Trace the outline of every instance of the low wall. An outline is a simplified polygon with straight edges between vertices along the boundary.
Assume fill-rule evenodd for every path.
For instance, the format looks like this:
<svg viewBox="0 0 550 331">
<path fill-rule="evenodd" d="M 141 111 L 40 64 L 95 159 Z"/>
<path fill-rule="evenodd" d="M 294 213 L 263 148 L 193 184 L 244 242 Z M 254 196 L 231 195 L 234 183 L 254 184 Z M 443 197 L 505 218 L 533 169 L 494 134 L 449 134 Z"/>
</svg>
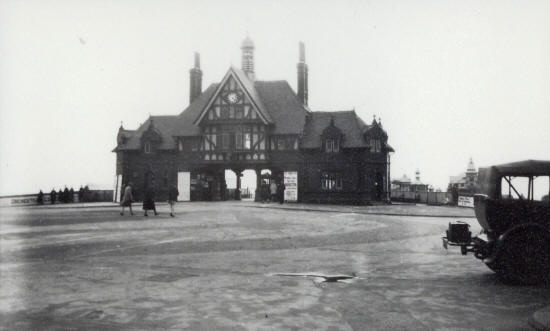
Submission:
<svg viewBox="0 0 550 331">
<path fill-rule="evenodd" d="M 391 194 L 392 201 L 403 202 L 423 203 L 431 205 L 444 205 L 448 204 L 452 201 L 452 197 L 450 192 L 421 192 L 399 191 L 392 191 Z"/>
<path fill-rule="evenodd" d="M 0 196 L 0 206 L 25 206 L 38 205 L 38 194 L 26 194 L 24 195 L 20 195 Z M 78 192 L 74 192 L 73 201 L 67 203 L 69 204 L 75 202 L 113 202 L 113 190 L 90 190 L 83 197 L 83 201 L 79 201 L 79 196 Z M 50 193 L 45 193 L 43 196 L 43 205 L 51 204 L 51 200 Z M 56 199 L 55 204 L 64 203 L 57 200 Z"/>
</svg>

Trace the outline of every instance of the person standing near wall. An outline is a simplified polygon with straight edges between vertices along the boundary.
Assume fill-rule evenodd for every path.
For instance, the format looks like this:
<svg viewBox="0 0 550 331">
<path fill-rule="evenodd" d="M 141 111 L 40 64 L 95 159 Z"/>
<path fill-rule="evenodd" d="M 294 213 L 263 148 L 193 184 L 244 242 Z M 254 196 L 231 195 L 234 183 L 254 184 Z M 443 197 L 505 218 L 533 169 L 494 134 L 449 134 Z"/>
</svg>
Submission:
<svg viewBox="0 0 550 331">
<path fill-rule="evenodd" d="M 56 193 L 55 189 L 52 189 L 51 193 L 50 191 L 50 200 L 51 204 L 54 204 L 56 199 Z"/>
<path fill-rule="evenodd" d="M 179 194 L 179 192 L 175 184 L 173 184 L 169 187 L 168 192 L 168 203 L 170 207 L 170 216 L 173 217 L 174 217 L 174 206 L 177 200 L 177 198 Z"/>
<path fill-rule="evenodd" d="M 269 186 L 270 190 L 271 201 L 275 202 L 277 197 L 277 185 L 274 179 L 271 179 L 270 188 Z"/>
<path fill-rule="evenodd" d="M 277 193 L 278 199 L 280 204 L 283 204 L 284 200 L 284 195 L 285 187 L 283 178 L 281 178 L 280 181 L 279 185 L 277 187 Z"/>
<path fill-rule="evenodd" d="M 264 203 L 268 201 L 269 197 L 269 189 L 268 184 L 264 181 L 266 180 L 262 180 L 261 185 L 261 202 Z"/>
<path fill-rule="evenodd" d="M 121 205 L 122 209 L 120 213 L 121 217 L 122 216 L 124 215 L 124 208 L 129 206 L 130 214 L 133 215 L 132 206 L 133 197 L 132 190 L 132 182 L 129 182 L 124 191 L 122 200 L 121 201 Z"/>
</svg>

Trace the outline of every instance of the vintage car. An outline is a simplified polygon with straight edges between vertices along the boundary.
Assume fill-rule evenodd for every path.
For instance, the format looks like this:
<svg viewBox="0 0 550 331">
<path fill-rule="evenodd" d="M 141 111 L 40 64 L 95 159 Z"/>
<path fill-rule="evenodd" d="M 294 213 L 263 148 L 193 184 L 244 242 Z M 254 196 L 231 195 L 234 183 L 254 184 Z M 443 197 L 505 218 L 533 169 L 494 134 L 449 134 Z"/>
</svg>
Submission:
<svg viewBox="0 0 550 331">
<path fill-rule="evenodd" d="M 472 237 L 468 224 L 464 222 L 451 223 L 442 242 L 446 250 L 448 246 L 460 246 L 463 256 L 470 252 L 507 281 L 532 284 L 550 281 L 550 161 L 528 160 L 479 169 L 477 187 L 474 196 L 474 205 L 476 218 L 482 229 L 479 235 Z"/>
</svg>

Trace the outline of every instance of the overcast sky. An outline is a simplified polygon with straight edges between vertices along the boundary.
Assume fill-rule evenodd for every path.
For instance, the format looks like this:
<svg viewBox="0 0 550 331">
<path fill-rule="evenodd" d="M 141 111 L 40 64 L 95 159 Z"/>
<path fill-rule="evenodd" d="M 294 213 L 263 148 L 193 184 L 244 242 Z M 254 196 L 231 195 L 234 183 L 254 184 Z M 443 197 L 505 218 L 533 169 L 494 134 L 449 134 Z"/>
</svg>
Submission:
<svg viewBox="0 0 550 331">
<path fill-rule="evenodd" d="M 102 188 L 112 188 L 114 182 L 116 133 L 122 120 L 125 128 L 134 129 L 150 115 L 177 115 L 189 104 L 189 70 L 193 63 L 193 51 L 200 51 L 204 89 L 211 83 L 220 81 L 231 64 L 240 67 L 240 44 L 247 32 L 255 43 L 256 75 L 259 80 L 287 80 L 295 90 L 299 40 L 305 42 L 309 73 L 309 96 L 311 110 L 354 110 L 370 124 L 373 115 L 379 116 L 395 150 L 391 165 L 392 177 L 413 176 L 416 169 L 420 169 L 423 181 L 445 190 L 450 176 L 465 171 L 469 158 L 473 157 L 476 167 L 525 159 L 550 159 L 550 1 L 238 1 L 0 1 L 0 194 L 26 193 L 89 183 Z"/>
</svg>

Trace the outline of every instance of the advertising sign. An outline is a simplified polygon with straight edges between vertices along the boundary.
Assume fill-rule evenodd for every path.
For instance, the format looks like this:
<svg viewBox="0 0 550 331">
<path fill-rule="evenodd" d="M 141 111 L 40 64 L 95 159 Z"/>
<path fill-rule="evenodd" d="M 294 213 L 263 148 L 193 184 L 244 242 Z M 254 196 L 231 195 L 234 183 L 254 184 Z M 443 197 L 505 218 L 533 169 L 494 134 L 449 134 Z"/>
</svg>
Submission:
<svg viewBox="0 0 550 331">
<path fill-rule="evenodd" d="M 459 196 L 458 199 L 458 206 L 474 208 L 474 199 L 473 197 L 463 196 Z"/>
<path fill-rule="evenodd" d="M 284 172 L 284 182 L 285 186 L 284 197 L 285 201 L 294 202 L 296 202 L 298 197 L 298 188 L 297 184 L 298 176 L 296 171 L 291 171 L 289 172 Z"/>
</svg>

